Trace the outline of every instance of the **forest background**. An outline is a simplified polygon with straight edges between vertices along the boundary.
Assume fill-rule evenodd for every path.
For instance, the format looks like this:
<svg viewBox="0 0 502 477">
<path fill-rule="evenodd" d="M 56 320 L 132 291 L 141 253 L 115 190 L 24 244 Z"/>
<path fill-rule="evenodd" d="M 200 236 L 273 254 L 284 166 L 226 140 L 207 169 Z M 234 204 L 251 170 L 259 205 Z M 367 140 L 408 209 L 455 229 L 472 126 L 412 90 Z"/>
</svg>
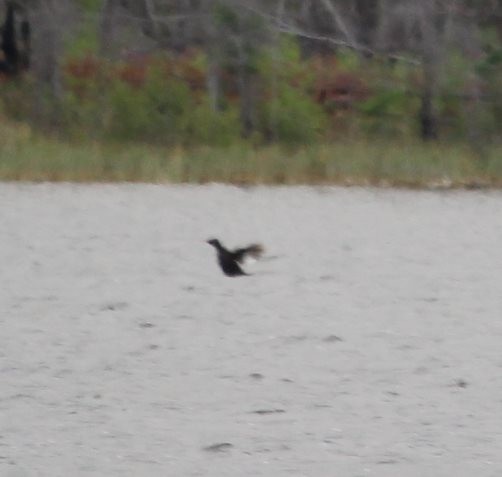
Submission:
<svg viewBox="0 0 502 477">
<path fill-rule="evenodd" d="M 449 187 L 502 186 L 502 0 L 21 0 L 0 2 L 0 20 L 3 12 L 0 108 L 0 179 L 14 180 L 139 181 L 265 183 L 333 183 Z"/>
</svg>

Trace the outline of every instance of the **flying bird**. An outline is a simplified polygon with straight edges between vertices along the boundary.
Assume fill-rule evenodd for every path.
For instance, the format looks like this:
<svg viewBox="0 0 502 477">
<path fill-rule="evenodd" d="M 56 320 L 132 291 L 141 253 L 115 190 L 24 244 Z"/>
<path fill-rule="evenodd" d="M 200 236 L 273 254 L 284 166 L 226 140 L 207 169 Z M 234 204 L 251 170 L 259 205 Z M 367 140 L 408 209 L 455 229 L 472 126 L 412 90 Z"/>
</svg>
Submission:
<svg viewBox="0 0 502 477">
<path fill-rule="evenodd" d="M 228 250 L 216 239 L 211 239 L 206 241 L 216 249 L 218 262 L 224 274 L 232 277 L 237 276 L 250 275 L 243 271 L 240 265 L 244 262 L 247 256 L 257 259 L 263 254 L 264 248 L 259 244 L 251 244 L 248 246 L 243 248 L 239 248 L 232 251 Z"/>
</svg>

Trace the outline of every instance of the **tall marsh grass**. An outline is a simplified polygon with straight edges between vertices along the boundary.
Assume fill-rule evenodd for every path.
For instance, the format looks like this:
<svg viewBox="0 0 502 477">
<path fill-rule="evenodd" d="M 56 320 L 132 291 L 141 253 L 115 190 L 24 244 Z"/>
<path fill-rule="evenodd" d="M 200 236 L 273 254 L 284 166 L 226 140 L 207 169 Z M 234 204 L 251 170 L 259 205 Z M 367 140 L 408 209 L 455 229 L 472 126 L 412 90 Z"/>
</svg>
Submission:
<svg viewBox="0 0 502 477">
<path fill-rule="evenodd" d="M 289 147 L 274 146 L 254 147 L 248 143 L 224 147 L 158 147 L 141 144 L 116 144 L 88 141 L 69 142 L 36 134 L 27 126 L 0 120 L 0 180 L 100 182 L 121 181 L 167 183 L 195 183 L 218 182 L 240 184 L 333 184 L 423 187 L 502 186 L 502 146 L 484 147 L 482 156 L 469 146 L 454 144 L 434 144 L 372 141 L 340 142 L 329 144 Z"/>
</svg>

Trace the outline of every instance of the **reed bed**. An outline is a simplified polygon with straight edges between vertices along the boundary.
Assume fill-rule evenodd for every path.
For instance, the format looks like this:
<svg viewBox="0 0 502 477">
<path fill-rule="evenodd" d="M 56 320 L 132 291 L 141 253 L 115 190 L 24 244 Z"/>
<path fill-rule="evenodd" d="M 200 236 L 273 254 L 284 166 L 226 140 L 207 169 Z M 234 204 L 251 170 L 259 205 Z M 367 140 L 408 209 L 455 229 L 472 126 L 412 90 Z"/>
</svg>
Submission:
<svg viewBox="0 0 502 477">
<path fill-rule="evenodd" d="M 328 184 L 450 188 L 455 187 L 502 187 L 502 146 L 484 146 L 481 151 L 468 145 L 456 144 L 369 140 L 308 145 L 293 148 L 276 145 L 256 147 L 244 142 L 227 148 L 205 147 L 158 147 L 142 144 L 115 144 L 86 141 L 70 142 L 33 133 L 27 126 L 17 126 L 5 123 L 0 125 L 0 132 L 3 138 L 0 148 L 0 180 L 16 181 L 126 182 L 181 183 L 198 183 L 217 182 L 247 185 L 264 184 Z"/>
</svg>

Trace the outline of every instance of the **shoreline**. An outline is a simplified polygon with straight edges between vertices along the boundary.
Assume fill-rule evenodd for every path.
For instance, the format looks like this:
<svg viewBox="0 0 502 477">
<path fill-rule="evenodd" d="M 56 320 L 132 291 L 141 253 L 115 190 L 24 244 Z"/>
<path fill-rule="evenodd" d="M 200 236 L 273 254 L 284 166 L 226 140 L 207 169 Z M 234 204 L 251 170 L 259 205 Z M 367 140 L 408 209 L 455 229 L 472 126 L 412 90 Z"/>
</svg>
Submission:
<svg viewBox="0 0 502 477">
<path fill-rule="evenodd" d="M 105 178 L 101 180 L 85 180 L 66 178 L 51 179 L 47 178 L 31 179 L 5 179 L 0 176 L 0 184 L 21 184 L 25 185 L 60 184 L 70 184 L 83 186 L 106 185 L 124 185 L 181 186 L 200 186 L 217 185 L 248 189 L 264 187 L 279 188 L 299 187 L 314 188 L 342 188 L 349 189 L 356 188 L 384 190 L 393 190 L 433 192 L 464 191 L 502 191 L 502 183 L 494 183 L 475 179 L 458 182 L 454 182 L 447 180 L 425 183 L 402 182 L 390 183 L 386 180 L 380 181 L 354 181 L 347 179 L 342 181 L 322 182 L 292 182 L 288 183 L 258 182 L 226 182 L 215 180 L 199 182 L 181 181 L 177 182 L 167 181 L 117 180 L 109 180 Z"/>
</svg>

